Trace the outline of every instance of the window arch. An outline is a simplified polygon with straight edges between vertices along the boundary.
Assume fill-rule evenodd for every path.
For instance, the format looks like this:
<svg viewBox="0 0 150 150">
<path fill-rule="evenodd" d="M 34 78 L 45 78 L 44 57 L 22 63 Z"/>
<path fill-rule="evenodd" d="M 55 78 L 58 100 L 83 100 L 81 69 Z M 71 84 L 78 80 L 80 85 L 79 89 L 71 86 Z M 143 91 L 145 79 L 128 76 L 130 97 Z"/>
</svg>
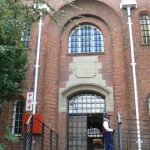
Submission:
<svg viewBox="0 0 150 150">
<path fill-rule="evenodd" d="M 13 116 L 12 129 L 12 133 L 13 133 L 17 136 L 21 136 L 22 129 L 23 115 L 24 106 L 24 102 L 20 100 L 17 100 L 14 104 Z"/>
<path fill-rule="evenodd" d="M 142 40 L 142 44 L 150 44 L 150 19 L 148 15 L 143 14 L 142 16 L 141 14 L 140 20 L 141 30 Z"/>
<path fill-rule="evenodd" d="M 68 52 L 72 54 L 79 53 L 99 53 L 104 51 L 103 36 L 101 31 L 95 26 L 88 23 L 84 23 L 86 24 L 81 24 L 74 28 L 71 32 L 69 36 Z"/>
</svg>

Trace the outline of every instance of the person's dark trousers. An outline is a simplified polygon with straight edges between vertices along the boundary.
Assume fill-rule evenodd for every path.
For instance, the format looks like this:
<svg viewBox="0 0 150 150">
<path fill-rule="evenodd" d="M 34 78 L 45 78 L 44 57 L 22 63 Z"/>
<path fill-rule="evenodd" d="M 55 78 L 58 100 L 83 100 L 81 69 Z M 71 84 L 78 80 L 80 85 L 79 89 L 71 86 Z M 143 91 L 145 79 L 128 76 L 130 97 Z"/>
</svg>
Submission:
<svg viewBox="0 0 150 150">
<path fill-rule="evenodd" d="M 104 150 L 114 150 L 114 145 L 113 134 L 111 133 L 105 133 L 104 136 Z"/>
</svg>

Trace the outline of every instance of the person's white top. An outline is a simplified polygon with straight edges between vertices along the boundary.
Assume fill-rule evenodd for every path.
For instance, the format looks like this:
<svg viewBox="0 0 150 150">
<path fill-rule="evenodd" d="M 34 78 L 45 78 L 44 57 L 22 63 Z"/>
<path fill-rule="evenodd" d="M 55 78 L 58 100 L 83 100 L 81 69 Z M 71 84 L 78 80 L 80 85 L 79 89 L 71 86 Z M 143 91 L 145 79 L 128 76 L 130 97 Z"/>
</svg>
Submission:
<svg viewBox="0 0 150 150">
<path fill-rule="evenodd" d="M 108 120 L 106 119 L 104 119 L 103 126 L 105 129 L 105 130 L 109 132 L 113 132 L 113 129 L 109 127 Z"/>
</svg>

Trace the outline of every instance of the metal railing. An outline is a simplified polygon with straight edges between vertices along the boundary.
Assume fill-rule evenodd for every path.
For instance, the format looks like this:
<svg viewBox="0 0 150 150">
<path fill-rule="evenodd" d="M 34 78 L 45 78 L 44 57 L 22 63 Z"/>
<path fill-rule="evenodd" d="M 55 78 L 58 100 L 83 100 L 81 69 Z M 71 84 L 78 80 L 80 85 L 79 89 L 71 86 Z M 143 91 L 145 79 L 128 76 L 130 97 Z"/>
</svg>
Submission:
<svg viewBox="0 0 150 150">
<path fill-rule="evenodd" d="M 23 146 L 23 150 L 58 150 L 58 134 L 47 126 L 44 122 L 42 122 L 39 120 L 35 118 L 31 115 L 28 121 L 24 126 L 24 133 Z M 32 130 L 41 130 L 41 133 L 39 134 L 33 134 L 34 131 Z M 36 126 L 34 123 L 35 119 L 36 121 Z"/>
<path fill-rule="evenodd" d="M 42 129 L 42 133 L 40 137 L 37 139 L 39 140 L 41 144 L 40 143 L 40 148 L 37 150 L 58 150 L 58 134 L 54 131 L 51 129 L 45 124 L 39 120 L 37 120 L 40 124 L 41 122 Z M 39 143 L 35 144 L 35 145 L 39 145 L 37 144 Z"/>
<path fill-rule="evenodd" d="M 31 114 L 26 124 L 24 124 L 24 133 L 23 146 L 23 150 L 32 150 L 32 145 L 33 141 L 32 143 L 33 135 L 32 133 L 33 129 L 33 117 Z"/>
<path fill-rule="evenodd" d="M 138 142 L 136 126 L 136 119 L 127 119 L 123 118 L 119 120 L 120 115 L 118 118 L 118 149 L 119 150 L 137 150 L 138 148 Z M 141 149 L 144 150 L 150 150 L 150 120 L 140 120 L 141 132 Z"/>
</svg>

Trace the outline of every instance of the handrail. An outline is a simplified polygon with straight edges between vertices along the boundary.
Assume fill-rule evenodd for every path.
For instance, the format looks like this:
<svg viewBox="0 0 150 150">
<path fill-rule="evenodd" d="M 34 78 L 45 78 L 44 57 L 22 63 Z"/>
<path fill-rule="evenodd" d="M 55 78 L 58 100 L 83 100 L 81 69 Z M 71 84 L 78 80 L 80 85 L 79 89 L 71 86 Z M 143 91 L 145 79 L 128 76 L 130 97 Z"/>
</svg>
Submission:
<svg viewBox="0 0 150 150">
<path fill-rule="evenodd" d="M 33 150 L 33 147 L 36 146 L 35 143 L 39 145 L 40 149 L 40 150 L 44 150 L 46 148 L 47 150 L 47 148 L 51 150 L 56 149 L 54 150 L 58 150 L 58 134 L 57 132 L 53 130 L 47 125 L 42 121 L 35 117 L 33 116 L 35 115 L 30 115 L 27 121 L 24 125 L 24 135 L 23 146 L 23 150 Z M 32 138 L 35 130 L 39 130 L 40 132 L 39 131 L 40 136 L 39 137 L 41 142 L 36 143 L 36 141 L 33 146 L 32 143 Z"/>
<path fill-rule="evenodd" d="M 30 116 L 27 121 L 24 125 L 24 133 L 23 146 L 23 150 L 32 150 L 32 140 L 33 136 L 32 132 L 33 128 L 33 115 L 30 115 Z"/>
<path fill-rule="evenodd" d="M 32 115 L 29 116 L 31 117 L 29 117 L 27 122 L 24 124 L 28 125 L 32 117 Z"/>
<path fill-rule="evenodd" d="M 130 118 L 121 118 L 122 120 L 135 121 L 138 119 Z M 140 119 L 140 121 L 150 121 L 150 119 Z"/>
<path fill-rule="evenodd" d="M 41 123 L 50 130 L 57 134 L 59 134 L 57 132 L 53 130 L 43 122 L 37 118 L 34 118 Z"/>
</svg>

